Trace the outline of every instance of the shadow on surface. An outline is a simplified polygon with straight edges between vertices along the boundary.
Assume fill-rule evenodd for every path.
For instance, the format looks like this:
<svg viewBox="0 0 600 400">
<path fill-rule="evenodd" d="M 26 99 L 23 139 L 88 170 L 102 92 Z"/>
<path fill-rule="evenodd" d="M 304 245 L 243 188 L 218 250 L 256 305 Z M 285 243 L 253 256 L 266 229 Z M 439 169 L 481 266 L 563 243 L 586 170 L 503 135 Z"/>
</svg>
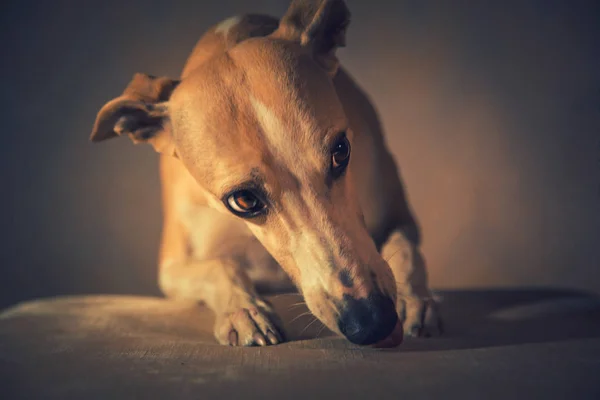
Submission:
<svg viewBox="0 0 600 400">
<path fill-rule="evenodd" d="M 600 298 L 583 292 L 555 289 L 524 289 L 451 290 L 437 293 L 441 298 L 441 309 L 444 320 L 445 333 L 442 337 L 430 338 L 406 338 L 398 350 L 405 352 L 410 351 L 431 351 L 465 349 L 548 342 L 600 337 Z M 304 343 L 310 347 L 318 347 L 325 339 L 346 342 L 337 338 L 310 314 L 305 314 L 308 310 L 302 302 L 302 296 L 295 294 L 286 294 L 272 297 L 272 301 L 285 322 L 289 340 L 301 340 L 315 343 Z"/>
</svg>

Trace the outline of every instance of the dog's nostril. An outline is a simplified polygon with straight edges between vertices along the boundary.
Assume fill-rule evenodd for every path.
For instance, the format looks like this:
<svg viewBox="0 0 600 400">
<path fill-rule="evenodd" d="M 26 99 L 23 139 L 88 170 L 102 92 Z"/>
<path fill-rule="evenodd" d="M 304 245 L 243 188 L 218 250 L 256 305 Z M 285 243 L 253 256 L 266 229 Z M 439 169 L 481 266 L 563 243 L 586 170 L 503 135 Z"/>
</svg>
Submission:
<svg viewBox="0 0 600 400">
<path fill-rule="evenodd" d="M 393 301 L 389 298 L 380 294 L 374 294 L 364 299 L 355 299 L 348 295 L 344 295 L 344 308 L 338 320 L 338 327 L 347 339 L 353 343 L 361 345 L 366 345 L 376 343 L 388 337 L 393 331 L 398 319 Z"/>
</svg>

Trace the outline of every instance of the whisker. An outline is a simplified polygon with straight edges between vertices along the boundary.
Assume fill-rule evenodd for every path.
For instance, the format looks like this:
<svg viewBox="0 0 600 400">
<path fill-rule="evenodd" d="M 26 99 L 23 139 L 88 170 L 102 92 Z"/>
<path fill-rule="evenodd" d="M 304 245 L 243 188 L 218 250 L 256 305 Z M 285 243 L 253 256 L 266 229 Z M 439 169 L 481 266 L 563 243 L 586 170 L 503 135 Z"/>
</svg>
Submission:
<svg viewBox="0 0 600 400">
<path fill-rule="evenodd" d="M 317 321 L 319 320 L 316 317 L 306 326 L 305 327 L 300 333 L 299 336 L 301 336 L 304 332 L 305 331 L 313 324 Z"/>
<path fill-rule="evenodd" d="M 286 293 L 278 294 L 272 297 L 272 299 L 276 299 L 283 296 L 297 296 L 300 294 L 295 292 L 293 293 Z"/>
<path fill-rule="evenodd" d="M 311 314 L 311 312 L 309 311 L 307 312 L 305 312 L 297 316 L 290 321 L 290 325 L 291 324 L 300 318 L 307 315 Z"/>
<path fill-rule="evenodd" d="M 293 304 L 288 307 L 288 311 L 294 308 L 304 305 L 306 305 L 306 302 L 301 302 Z"/>
<path fill-rule="evenodd" d="M 332 312 L 334 317 L 337 318 L 339 318 L 341 315 L 341 311 L 338 310 L 337 307 L 329 307 L 329 308 Z"/>
<path fill-rule="evenodd" d="M 389 258 L 385 259 L 385 260 L 388 264 L 394 256 L 402 250 L 403 249 L 399 249 L 397 250 L 393 253 L 392 254 Z"/>
<path fill-rule="evenodd" d="M 323 325 L 322 327 L 319 331 L 317 335 L 317 338 L 321 338 L 320 337 L 322 333 L 326 327 L 323 323 Z"/>
</svg>

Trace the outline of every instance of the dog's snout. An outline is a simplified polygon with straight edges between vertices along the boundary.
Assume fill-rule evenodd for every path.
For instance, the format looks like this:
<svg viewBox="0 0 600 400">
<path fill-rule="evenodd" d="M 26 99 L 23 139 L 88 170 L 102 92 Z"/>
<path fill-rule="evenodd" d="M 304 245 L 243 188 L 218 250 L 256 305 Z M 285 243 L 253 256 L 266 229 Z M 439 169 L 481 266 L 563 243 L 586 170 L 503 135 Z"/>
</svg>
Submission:
<svg viewBox="0 0 600 400">
<path fill-rule="evenodd" d="M 388 297 L 378 294 L 373 294 L 368 297 L 361 299 L 356 299 L 348 295 L 344 295 L 344 307 L 338 320 L 338 327 L 344 336 L 353 343 L 360 345 L 367 345 L 376 343 L 388 337 L 393 331 L 396 325 L 398 318 L 393 301 Z"/>
</svg>

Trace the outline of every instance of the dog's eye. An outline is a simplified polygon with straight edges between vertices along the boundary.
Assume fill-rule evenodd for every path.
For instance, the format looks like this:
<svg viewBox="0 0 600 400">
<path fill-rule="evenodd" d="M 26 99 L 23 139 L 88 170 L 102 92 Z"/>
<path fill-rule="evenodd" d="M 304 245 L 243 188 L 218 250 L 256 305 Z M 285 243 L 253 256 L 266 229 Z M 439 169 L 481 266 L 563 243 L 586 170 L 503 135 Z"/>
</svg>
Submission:
<svg viewBox="0 0 600 400">
<path fill-rule="evenodd" d="M 351 149 L 350 144 L 345 134 L 343 134 L 336 142 L 333 147 L 331 151 L 332 163 L 332 172 L 335 178 L 339 176 L 343 173 L 347 166 L 349 162 Z"/>
<path fill-rule="evenodd" d="M 226 205 L 233 213 L 242 217 L 252 217 L 261 213 L 265 208 L 264 204 L 251 190 L 240 190 L 231 194 L 226 200 Z"/>
</svg>

